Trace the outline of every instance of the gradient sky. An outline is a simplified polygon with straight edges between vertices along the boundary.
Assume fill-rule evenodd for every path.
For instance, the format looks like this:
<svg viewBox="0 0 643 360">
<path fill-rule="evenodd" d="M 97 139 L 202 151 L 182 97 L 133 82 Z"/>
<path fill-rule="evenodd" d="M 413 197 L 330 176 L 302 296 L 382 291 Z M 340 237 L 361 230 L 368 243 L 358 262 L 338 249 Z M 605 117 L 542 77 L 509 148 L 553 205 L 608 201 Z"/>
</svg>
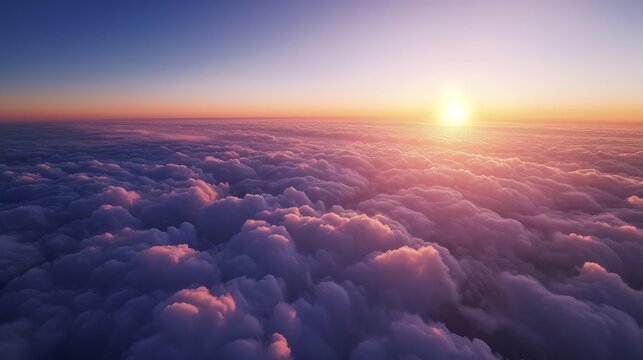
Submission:
<svg viewBox="0 0 643 360">
<path fill-rule="evenodd" d="M 276 1 L 40 1 L 4 0 L 0 5 L 0 116 L 5 119 L 251 116 L 429 116 L 441 97 L 450 92 L 461 94 L 478 119 L 555 120 L 643 120 L 643 1 L 604 0 L 534 1 Z"/>
</svg>

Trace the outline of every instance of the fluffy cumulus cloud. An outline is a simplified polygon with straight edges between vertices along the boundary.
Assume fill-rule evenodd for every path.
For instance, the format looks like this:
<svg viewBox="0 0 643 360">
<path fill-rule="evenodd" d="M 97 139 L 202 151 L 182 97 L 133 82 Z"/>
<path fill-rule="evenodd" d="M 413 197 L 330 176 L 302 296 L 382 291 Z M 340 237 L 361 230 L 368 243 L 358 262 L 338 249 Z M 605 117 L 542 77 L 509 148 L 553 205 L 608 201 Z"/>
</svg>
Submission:
<svg viewBox="0 0 643 360">
<path fill-rule="evenodd" d="M 640 128 L 473 127 L 456 131 L 418 124 L 399 124 L 188 121 L 184 122 L 16 124 L 0 124 L 0 354 L 5 359 L 428 359 L 643 359 L 643 177 L 642 132 Z"/>
</svg>

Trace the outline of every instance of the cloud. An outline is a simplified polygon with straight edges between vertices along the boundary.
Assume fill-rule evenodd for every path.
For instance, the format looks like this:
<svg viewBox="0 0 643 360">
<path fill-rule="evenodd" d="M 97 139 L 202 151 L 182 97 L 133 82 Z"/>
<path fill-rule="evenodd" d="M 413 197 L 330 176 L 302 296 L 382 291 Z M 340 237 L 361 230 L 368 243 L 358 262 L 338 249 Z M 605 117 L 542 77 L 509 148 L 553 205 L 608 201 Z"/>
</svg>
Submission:
<svg viewBox="0 0 643 360">
<path fill-rule="evenodd" d="M 414 313 L 429 314 L 437 314 L 441 305 L 455 303 L 458 299 L 457 285 L 449 274 L 449 270 L 442 260 L 440 253 L 433 246 L 426 246 L 415 249 L 404 246 L 397 249 L 376 255 L 362 263 L 355 265 L 353 279 L 358 284 L 362 284 L 372 292 L 374 300 L 381 296 L 383 302 L 395 308 L 403 309 Z"/>
<path fill-rule="evenodd" d="M 85 358 L 172 359 L 456 359 L 643 358 L 643 228 L 643 167 L 638 130 L 479 126 L 454 137 L 426 124 L 384 124 L 194 121 L 186 123 L 157 122 L 2 124 L 0 178 L 0 353 L 7 359 Z"/>
<path fill-rule="evenodd" d="M 351 360 L 370 359 L 410 358 L 431 359 L 496 359 L 489 347 L 479 339 L 470 340 L 450 333 L 443 324 L 428 324 L 416 315 L 400 314 L 391 321 L 384 336 L 366 339 L 359 343 L 351 355 Z"/>
</svg>

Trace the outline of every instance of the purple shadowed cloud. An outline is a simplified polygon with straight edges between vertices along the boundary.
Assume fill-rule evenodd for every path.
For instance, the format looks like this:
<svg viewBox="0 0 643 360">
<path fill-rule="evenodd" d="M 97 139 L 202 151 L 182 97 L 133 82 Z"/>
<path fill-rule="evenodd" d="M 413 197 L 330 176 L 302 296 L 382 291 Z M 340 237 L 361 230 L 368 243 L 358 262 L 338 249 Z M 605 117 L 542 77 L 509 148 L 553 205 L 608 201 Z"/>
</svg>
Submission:
<svg viewBox="0 0 643 360">
<path fill-rule="evenodd" d="M 643 358 L 643 162 L 641 128 L 472 127 L 457 134 L 436 127 L 414 124 L 379 124 L 193 121 L 176 123 L 0 124 L 0 353 L 3 359 L 61 358 L 192 359 L 632 359 Z"/>
</svg>

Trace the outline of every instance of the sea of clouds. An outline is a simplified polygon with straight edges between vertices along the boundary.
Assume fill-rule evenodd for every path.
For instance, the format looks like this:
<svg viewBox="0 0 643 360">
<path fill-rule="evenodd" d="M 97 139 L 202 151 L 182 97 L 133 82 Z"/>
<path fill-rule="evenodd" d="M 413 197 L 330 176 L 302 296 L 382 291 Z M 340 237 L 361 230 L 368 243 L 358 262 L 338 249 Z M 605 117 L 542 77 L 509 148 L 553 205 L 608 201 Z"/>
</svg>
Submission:
<svg viewBox="0 0 643 360">
<path fill-rule="evenodd" d="M 643 128 L 504 126 L 442 128 L 419 124 L 248 121 L 217 121 L 0 124 L 0 358 L 7 359 L 492 359 L 643 359 Z"/>
</svg>

